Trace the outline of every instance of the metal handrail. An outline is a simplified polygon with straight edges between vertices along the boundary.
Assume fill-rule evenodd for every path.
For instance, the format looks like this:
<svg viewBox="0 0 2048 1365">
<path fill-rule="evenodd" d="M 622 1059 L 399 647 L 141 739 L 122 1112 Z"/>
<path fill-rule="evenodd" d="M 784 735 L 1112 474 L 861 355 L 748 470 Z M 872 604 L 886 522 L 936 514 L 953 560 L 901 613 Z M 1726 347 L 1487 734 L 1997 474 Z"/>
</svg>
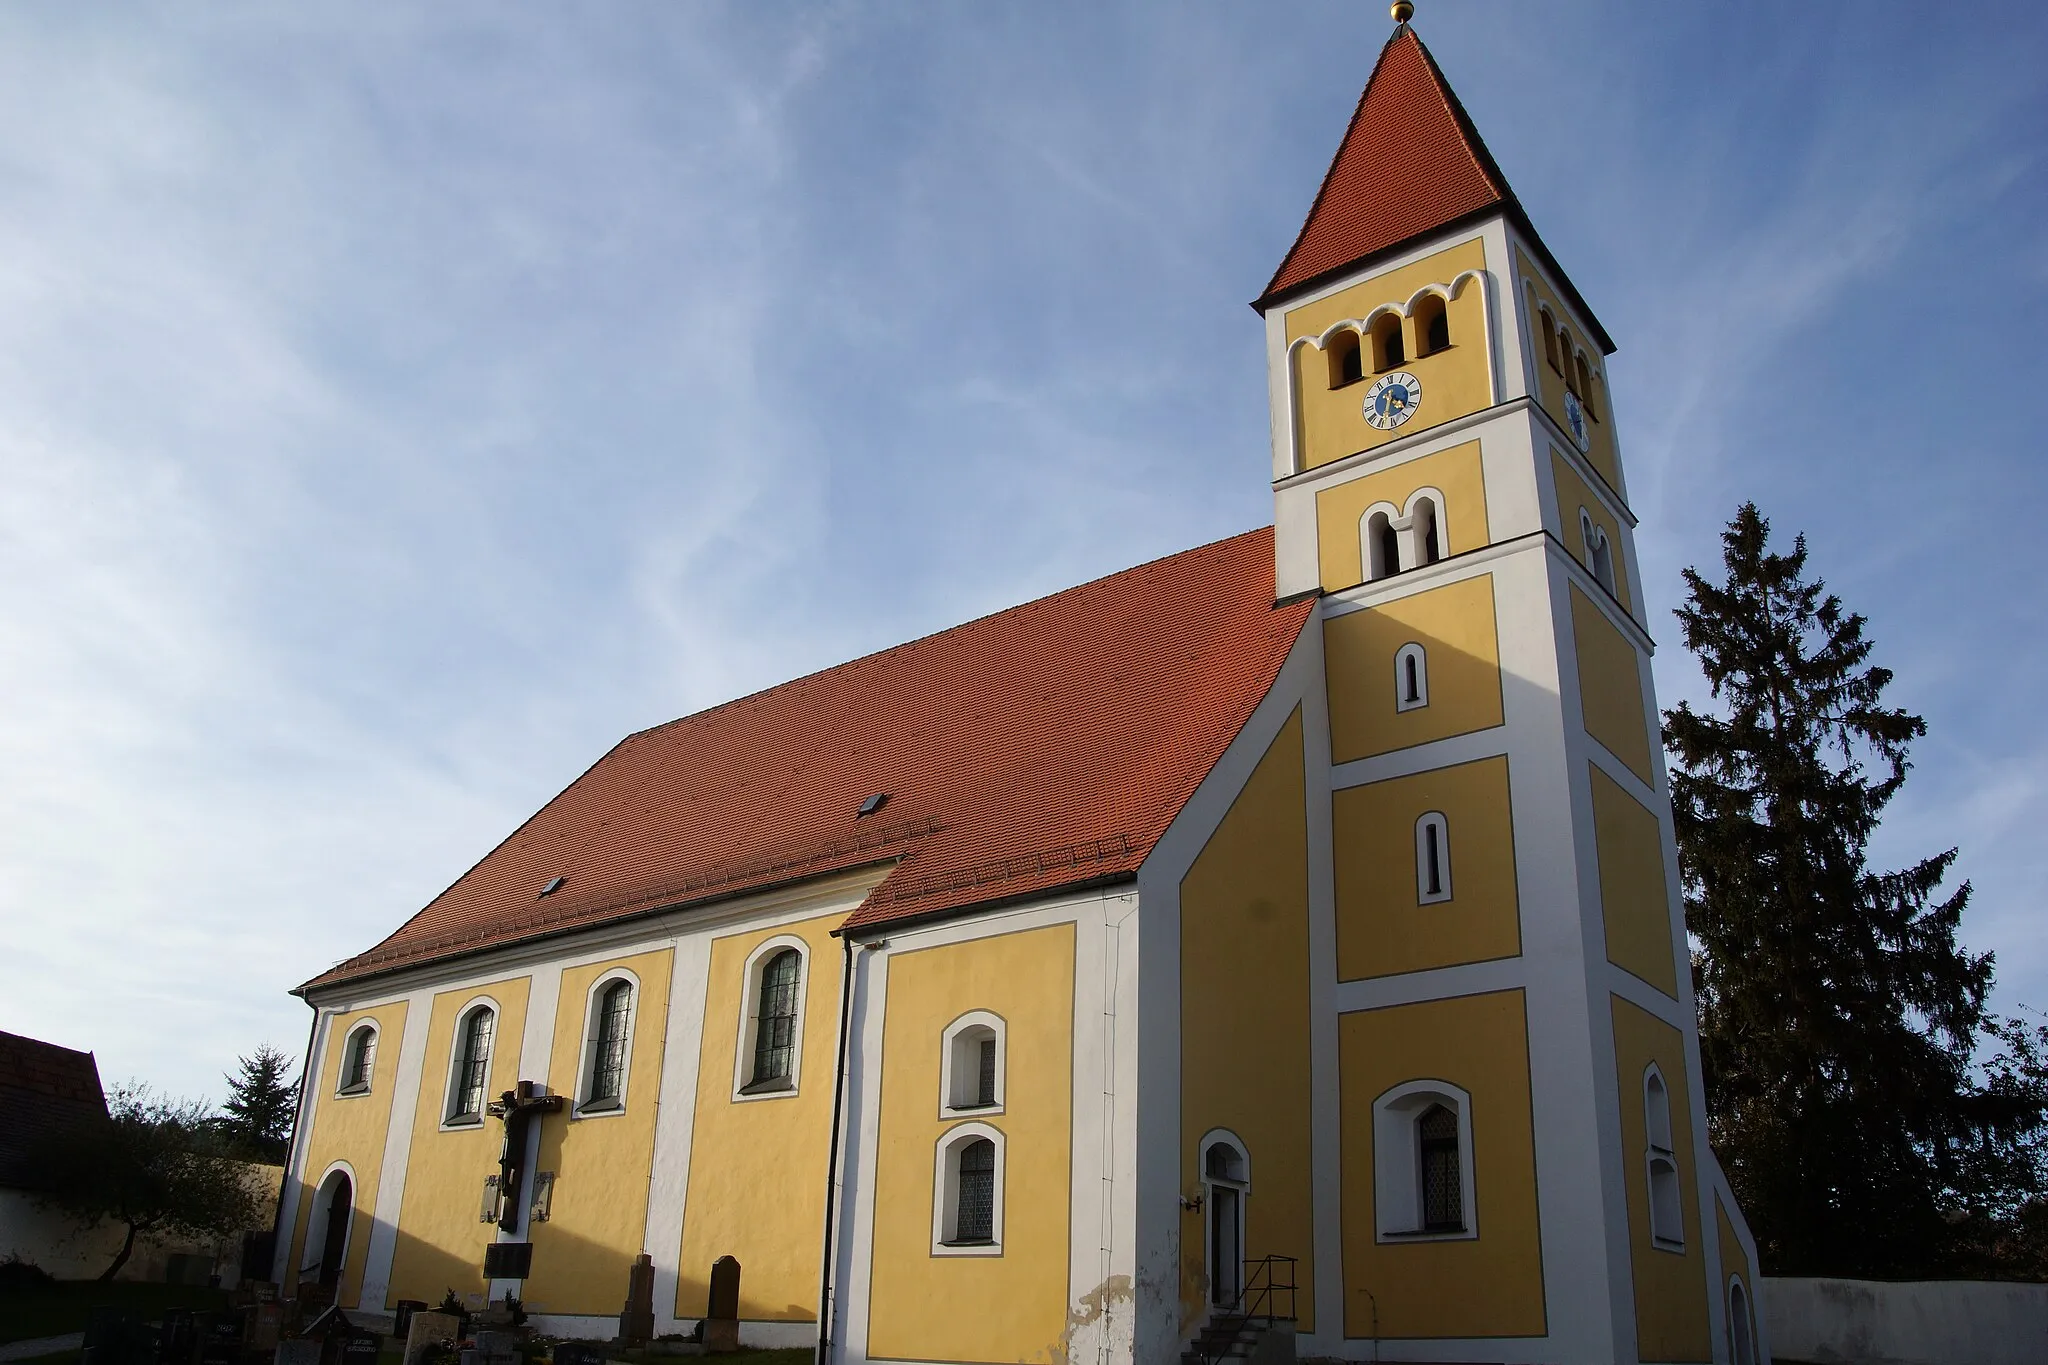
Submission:
<svg viewBox="0 0 2048 1365">
<path fill-rule="evenodd" d="M 1269 1327 L 1276 1322 L 1296 1322 L 1296 1256 L 1268 1255 L 1255 1262 L 1246 1262 L 1240 1289 L 1230 1306 L 1219 1316 L 1241 1322 L 1261 1318 Z M 1200 1350 L 1196 1352 L 1207 1365 L 1214 1365 L 1222 1359 L 1225 1342 L 1214 1356 Z"/>
</svg>

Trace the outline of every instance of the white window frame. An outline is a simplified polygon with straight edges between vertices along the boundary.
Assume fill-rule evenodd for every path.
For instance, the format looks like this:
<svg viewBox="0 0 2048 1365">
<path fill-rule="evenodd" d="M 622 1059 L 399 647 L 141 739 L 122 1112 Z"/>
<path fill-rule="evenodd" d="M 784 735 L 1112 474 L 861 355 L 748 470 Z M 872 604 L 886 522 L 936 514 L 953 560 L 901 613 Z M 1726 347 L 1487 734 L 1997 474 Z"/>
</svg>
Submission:
<svg viewBox="0 0 2048 1365">
<path fill-rule="evenodd" d="M 1675 1135 L 1671 1121 L 1670 1086 L 1654 1061 L 1643 1072 L 1642 1089 L 1645 1130 L 1645 1170 L 1648 1222 L 1652 1245 L 1657 1249 L 1681 1254 L 1685 1251 L 1683 1186 L 1675 1149 Z M 1660 1215 L 1659 1164 L 1668 1167 L 1668 1187 L 1674 1208 L 1666 1215 Z"/>
<path fill-rule="evenodd" d="M 931 1253 L 935 1256 L 1000 1256 L 1003 1250 L 1005 1191 L 1007 1159 L 1005 1134 L 999 1129 L 982 1121 L 965 1121 L 947 1129 L 940 1137 L 935 1147 Z M 958 1209 L 958 1165 L 960 1154 L 971 1141 L 984 1138 L 993 1142 L 995 1152 L 990 1242 L 959 1245 L 946 1240 L 955 1225 Z"/>
<path fill-rule="evenodd" d="M 780 1099 L 795 1096 L 800 1091 L 811 955 L 808 943 L 794 934 L 780 934 L 765 940 L 754 948 L 745 960 L 731 1098 L 737 1103 Z M 799 955 L 796 995 L 797 1001 L 790 1071 L 786 1084 L 751 1089 L 757 1031 L 757 1014 L 763 972 L 769 959 L 784 949 L 794 949 Z"/>
<path fill-rule="evenodd" d="M 945 1119 L 999 1115 L 1006 1111 L 1007 1053 L 1006 1021 L 999 1015 L 984 1009 L 964 1013 L 947 1026 L 942 1035 L 940 1117 Z M 961 1086 L 971 1080 L 978 1082 L 979 1052 L 972 1060 L 972 1069 L 963 1073 L 961 1069 L 968 1059 L 960 1055 L 968 1044 L 978 1042 L 983 1029 L 993 1035 L 996 1051 L 994 1102 L 988 1105 L 959 1102 Z"/>
<path fill-rule="evenodd" d="M 1405 569 L 1424 567 L 1429 563 L 1440 563 L 1450 557 L 1448 516 L 1446 500 L 1442 492 L 1434 487 L 1424 487 L 1415 490 L 1408 498 L 1396 529 L 1400 533 Z M 1429 504 L 1438 544 L 1437 560 L 1426 562 L 1423 557 L 1424 545 L 1422 526 L 1417 514 L 1425 501 Z"/>
<path fill-rule="evenodd" d="M 1374 1203 L 1377 1242 L 1384 1243 L 1475 1240 L 1479 1234 L 1470 1095 L 1460 1087 L 1439 1079 L 1419 1079 L 1394 1086 L 1375 1099 L 1372 1109 L 1375 1188 Z M 1457 1114 L 1463 1229 L 1455 1231 L 1425 1232 L 1418 1121 L 1423 1113 L 1438 1103 Z"/>
<path fill-rule="evenodd" d="M 482 1126 L 484 1117 L 482 1110 L 491 1100 L 490 1073 L 498 1055 L 499 1035 L 504 1019 L 503 1009 L 493 997 L 479 994 L 468 1000 L 456 1011 L 448 1055 L 439 1127 L 443 1131 L 470 1131 Z M 461 1064 L 463 1043 L 468 1019 L 479 1008 L 488 1008 L 494 1015 L 491 1045 L 485 1061 L 484 1091 L 478 1114 L 473 1118 L 464 1116 L 459 1122 L 451 1110 L 456 1094 L 456 1077 Z"/>
<path fill-rule="evenodd" d="M 1592 518 L 1588 509 L 1580 507 L 1581 531 L 1587 569 L 1596 582 L 1612 596 L 1618 595 L 1613 564 L 1613 548 L 1604 530 Z"/>
<path fill-rule="evenodd" d="M 374 1018 L 363 1018 L 350 1025 L 343 1036 L 334 1094 L 338 1098 L 354 1098 L 369 1094 L 373 1090 L 377 1048 L 381 1041 L 379 1025 Z M 370 1052 L 363 1082 L 352 1086 L 348 1081 L 356 1038 L 368 1033 Z"/>
<path fill-rule="evenodd" d="M 1453 900 L 1452 861 L 1447 818 L 1443 811 L 1431 810 L 1417 817 L 1414 828 L 1417 904 L 1422 905 L 1444 903 Z M 1431 893 L 1428 884 L 1428 847 L 1427 830 L 1433 826 L 1438 833 L 1439 875 L 1440 889 Z"/>
<path fill-rule="evenodd" d="M 642 986 L 637 974 L 625 967 L 615 967 L 606 970 L 595 979 L 586 994 L 583 1035 L 573 1093 L 572 1120 L 617 1116 L 626 1112 L 631 1078 L 632 1056 L 642 1002 Z M 612 984 L 625 982 L 632 993 L 626 1022 L 619 1092 L 614 1099 L 598 1102 L 592 1100 L 593 1069 L 596 1058 L 603 996 Z"/>
<path fill-rule="evenodd" d="M 1731 1274 L 1728 1279 L 1726 1298 L 1728 1308 L 1729 1350 L 1731 1365 L 1756 1365 L 1756 1326 L 1749 1293 L 1739 1274 Z"/>
<path fill-rule="evenodd" d="M 360 1207 L 361 1188 L 351 1164 L 344 1160 L 336 1160 L 328 1165 L 313 1188 L 313 1204 L 308 1218 L 305 1239 L 302 1244 L 294 1283 L 302 1283 L 305 1272 L 313 1266 L 307 1259 L 314 1247 L 324 1245 L 327 1230 L 328 1208 L 331 1201 L 328 1184 L 338 1172 L 348 1180 L 351 1192 L 349 1226 L 345 1229 L 341 1257 L 341 1267 L 335 1278 L 337 1299 L 352 1247 L 355 1216 Z"/>
<path fill-rule="evenodd" d="M 1423 709 L 1429 705 L 1429 692 L 1426 649 L 1420 642 L 1409 642 L 1397 650 L 1395 657 L 1395 692 L 1397 713 Z M 1411 700 L 1407 694 L 1407 662 L 1412 659 L 1415 663 L 1416 696 Z"/>
</svg>

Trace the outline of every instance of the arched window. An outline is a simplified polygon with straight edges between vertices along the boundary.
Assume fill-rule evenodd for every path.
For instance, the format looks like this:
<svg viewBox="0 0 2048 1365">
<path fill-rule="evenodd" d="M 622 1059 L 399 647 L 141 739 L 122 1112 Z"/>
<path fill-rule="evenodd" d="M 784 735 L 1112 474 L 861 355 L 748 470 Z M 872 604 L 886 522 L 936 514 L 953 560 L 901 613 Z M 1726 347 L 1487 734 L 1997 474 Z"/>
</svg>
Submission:
<svg viewBox="0 0 2048 1365">
<path fill-rule="evenodd" d="M 346 1163 L 335 1163 L 322 1179 L 316 1191 L 308 1224 L 303 1256 L 298 1278 L 300 1283 L 311 1282 L 330 1287 L 338 1284 L 350 1250 L 354 1209 L 352 1172 Z"/>
<path fill-rule="evenodd" d="M 1577 381 L 1577 391 L 1582 401 L 1582 405 L 1590 415 L 1592 411 L 1592 391 L 1587 359 L 1583 352 L 1576 355 L 1575 366 Z"/>
<path fill-rule="evenodd" d="M 1575 395 L 1580 393 L 1579 376 L 1583 371 L 1582 361 L 1575 359 L 1575 347 L 1568 330 L 1560 329 L 1559 344 L 1562 361 L 1562 371 L 1566 388 Z"/>
<path fill-rule="evenodd" d="M 800 994 L 801 954 L 793 948 L 785 948 L 768 957 L 760 966 L 754 1025 L 753 1068 L 748 1088 L 788 1088 L 792 1078 Z"/>
<path fill-rule="evenodd" d="M 1376 1225 L 1380 1240 L 1453 1239 L 1476 1237 L 1477 1211 L 1469 1176 L 1472 1166 L 1471 1100 L 1463 1089 L 1441 1080 L 1416 1080 L 1393 1087 L 1373 1102 Z"/>
<path fill-rule="evenodd" d="M 458 1022 L 457 1039 L 445 1122 L 451 1124 L 478 1124 L 482 1122 L 495 1029 L 495 1009 L 480 1003 L 468 1010 Z"/>
<path fill-rule="evenodd" d="M 1682 1249 L 1684 1245 L 1682 1197 L 1675 1155 L 1668 1091 L 1660 1072 L 1653 1064 L 1646 1072 L 1643 1086 L 1647 1151 L 1646 1159 L 1650 1201 L 1650 1225 L 1653 1243 L 1664 1249 Z"/>
<path fill-rule="evenodd" d="M 1416 305 L 1413 317 L 1418 343 L 1418 355 L 1427 355 L 1449 348 L 1450 342 L 1446 302 L 1441 296 L 1430 294 L 1424 296 Z"/>
<path fill-rule="evenodd" d="M 616 1108 L 622 1104 L 625 1088 L 630 1027 L 634 992 L 632 982 L 622 979 L 615 979 L 604 985 L 594 999 L 589 1037 L 589 1058 L 583 1109 Z"/>
<path fill-rule="evenodd" d="M 344 1095 L 366 1094 L 371 1087 L 378 1030 L 374 1022 L 365 1020 L 349 1030 L 344 1044 L 337 1093 Z"/>
<path fill-rule="evenodd" d="M 1204 1137 L 1202 1149 L 1202 1176 L 1208 1217 L 1206 1230 L 1206 1266 L 1211 1304 L 1228 1308 L 1236 1303 L 1243 1287 L 1245 1209 L 1249 1188 L 1249 1159 L 1247 1151 L 1234 1134 L 1218 1130 Z"/>
<path fill-rule="evenodd" d="M 1594 422 L 1601 421 L 1600 412 L 1601 404 L 1598 393 L 1601 384 L 1599 372 L 1595 371 L 1588 376 L 1582 398 L 1586 415 Z"/>
<path fill-rule="evenodd" d="M 941 1136 L 936 1157 L 936 1187 L 934 1191 L 933 1253 L 939 1255 L 1000 1255 L 1004 1220 L 1004 1134 L 984 1122 L 969 1122 L 954 1127 Z"/>
<path fill-rule="evenodd" d="M 1412 561 L 1418 565 L 1429 565 L 1441 559 L 1441 539 L 1437 506 L 1433 499 L 1421 498 L 1412 504 L 1408 518 L 1410 535 L 1413 547 Z"/>
<path fill-rule="evenodd" d="M 1594 523 L 1588 511 L 1581 507 L 1581 531 L 1587 567 L 1597 581 L 1612 595 L 1617 592 L 1613 564 L 1612 547 L 1603 529 Z"/>
<path fill-rule="evenodd" d="M 1538 313 L 1544 342 L 1545 358 L 1552 369 L 1562 373 L 1558 345 L 1558 331 L 1554 318 L 1547 308 L 1541 308 Z"/>
<path fill-rule="evenodd" d="M 1431 811 L 1421 816 L 1415 826 L 1417 892 L 1419 905 L 1449 901 L 1452 897 L 1451 866 L 1446 817 L 1440 812 Z"/>
<path fill-rule="evenodd" d="M 1004 1057 L 1004 1024 L 1000 1017 L 982 1010 L 962 1016 L 947 1027 L 942 1040 L 942 1108 L 954 1112 L 999 1110 L 1003 1105 Z"/>
<path fill-rule="evenodd" d="M 1398 573 L 1401 566 L 1399 535 L 1394 526 L 1392 514 L 1387 511 L 1374 511 L 1367 516 L 1363 538 L 1369 580 L 1379 580 Z"/>
<path fill-rule="evenodd" d="M 1406 356 L 1400 316 L 1392 311 L 1381 314 L 1372 324 L 1370 333 L 1375 371 L 1385 371 L 1393 369 L 1404 363 Z"/>
<path fill-rule="evenodd" d="M 1329 386 L 1334 389 L 1361 379 L 1364 372 L 1360 336 L 1348 328 L 1339 333 L 1331 342 L 1326 351 L 1329 367 Z"/>
<path fill-rule="evenodd" d="M 1428 683 L 1426 654 L 1422 644 L 1410 642 L 1398 650 L 1395 657 L 1395 680 L 1397 712 L 1403 712 L 1428 706 Z"/>
<path fill-rule="evenodd" d="M 1728 1292 L 1729 1329 L 1732 1365 L 1755 1365 L 1754 1337 L 1748 1296 L 1739 1277 L 1730 1277 Z"/>
</svg>

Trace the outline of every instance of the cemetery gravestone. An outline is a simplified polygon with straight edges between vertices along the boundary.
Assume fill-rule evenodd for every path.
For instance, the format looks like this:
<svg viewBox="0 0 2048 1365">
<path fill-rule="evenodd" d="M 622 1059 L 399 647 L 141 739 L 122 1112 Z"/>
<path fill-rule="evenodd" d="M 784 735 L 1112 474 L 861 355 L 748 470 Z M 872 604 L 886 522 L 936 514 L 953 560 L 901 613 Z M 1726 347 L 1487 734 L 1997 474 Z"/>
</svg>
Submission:
<svg viewBox="0 0 2048 1365">
<path fill-rule="evenodd" d="M 640 1253 L 629 1270 L 628 1294 L 620 1318 L 619 1339 L 629 1345 L 643 1345 L 653 1336 L 653 1284 L 654 1272 L 650 1254 Z"/>
<path fill-rule="evenodd" d="M 461 1319 L 451 1314 L 429 1311 L 415 1311 L 411 1316 L 402 1365 L 418 1365 L 421 1356 L 431 1344 L 450 1345 L 458 1339 L 461 1328 Z"/>
<path fill-rule="evenodd" d="M 737 1350 L 739 1346 L 738 1331 L 739 1293 L 741 1266 L 735 1257 L 726 1255 L 714 1262 L 711 1273 L 706 1317 L 703 1338 L 706 1352 L 724 1352 Z"/>
</svg>

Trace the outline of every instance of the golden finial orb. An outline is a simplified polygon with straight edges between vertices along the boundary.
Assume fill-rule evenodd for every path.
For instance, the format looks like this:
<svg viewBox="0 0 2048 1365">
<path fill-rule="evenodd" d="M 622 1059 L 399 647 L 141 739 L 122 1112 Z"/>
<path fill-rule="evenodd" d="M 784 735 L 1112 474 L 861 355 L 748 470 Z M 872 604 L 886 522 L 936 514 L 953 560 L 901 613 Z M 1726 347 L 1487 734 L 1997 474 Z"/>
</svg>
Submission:
<svg viewBox="0 0 2048 1365">
<path fill-rule="evenodd" d="M 1406 24 L 1411 20 L 1414 12 L 1414 5 L 1408 0 L 1394 0 L 1390 7 L 1393 20 L 1398 24 Z"/>
</svg>

